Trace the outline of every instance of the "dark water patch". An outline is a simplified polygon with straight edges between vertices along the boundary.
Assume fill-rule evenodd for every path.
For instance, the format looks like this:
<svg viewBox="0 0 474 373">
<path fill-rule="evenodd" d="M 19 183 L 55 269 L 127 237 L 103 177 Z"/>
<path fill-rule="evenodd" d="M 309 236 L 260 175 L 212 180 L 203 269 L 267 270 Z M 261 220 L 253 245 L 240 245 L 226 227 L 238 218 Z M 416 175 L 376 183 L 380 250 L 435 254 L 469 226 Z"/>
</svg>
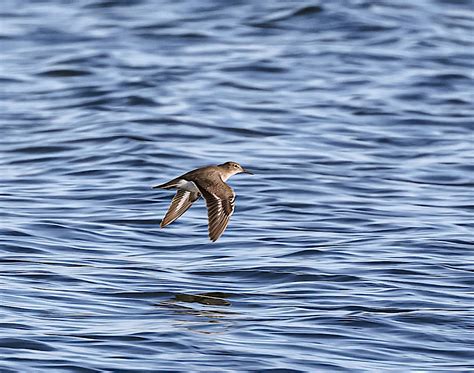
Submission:
<svg viewBox="0 0 474 373">
<path fill-rule="evenodd" d="M 132 4 L 125 0 L 96 0 L 98 1 L 87 2 L 83 6 L 83 7 L 88 8 L 103 8 L 122 7 L 127 8 L 135 6 L 140 6 L 138 5 L 142 4 L 142 0 L 138 0 L 136 1 Z"/>
<path fill-rule="evenodd" d="M 38 73 L 38 75 L 42 76 L 51 77 L 77 77 L 91 75 L 92 73 L 88 71 L 81 70 L 61 69 L 56 69 L 54 70 L 50 70 L 43 72 Z"/>
<path fill-rule="evenodd" d="M 224 81 L 219 83 L 220 86 L 233 88 L 239 91 L 243 90 L 256 91 L 268 91 L 268 89 L 258 86 L 252 84 L 248 84 L 237 81 Z"/>
<path fill-rule="evenodd" d="M 23 83 L 23 81 L 22 80 L 17 78 L 13 78 L 1 76 L 0 79 L 0 83 L 5 84 L 14 84 Z"/>
<path fill-rule="evenodd" d="M 29 350 L 38 351 L 54 351 L 55 349 L 48 344 L 30 340 L 17 338 L 0 338 L 0 348 L 9 349 Z"/>
<path fill-rule="evenodd" d="M 43 364 L 37 367 L 41 369 L 61 371 L 79 373 L 99 373 L 103 370 L 88 368 L 80 365 L 59 363 L 57 364 Z"/>
<path fill-rule="evenodd" d="M 152 106 L 156 105 L 156 102 L 154 100 L 147 98 L 139 96 L 130 96 L 126 98 L 127 102 L 128 105 L 133 106 Z"/>
<path fill-rule="evenodd" d="M 50 145 L 52 146 L 32 146 L 21 148 L 23 147 L 16 147 L 16 148 L 9 151 L 14 152 L 16 152 L 28 154 L 40 154 L 57 153 L 67 151 L 73 151 L 78 149 L 73 147 L 67 146 L 56 146 Z"/>
<path fill-rule="evenodd" d="M 0 323 L 0 327 L 3 328 L 8 329 L 12 329 L 29 330 L 34 329 L 34 328 L 27 325 L 20 324 L 14 323 Z"/>
<path fill-rule="evenodd" d="M 65 159 L 63 158 L 70 158 L 72 157 L 68 157 L 50 156 L 37 156 L 33 157 L 30 157 L 22 159 L 16 159 L 11 161 L 9 165 L 14 165 L 35 164 L 42 164 L 49 163 L 49 162 L 53 163 L 56 161 L 61 161 Z M 32 156 L 32 153 L 28 153 L 26 154 L 31 154 Z"/>
<path fill-rule="evenodd" d="M 276 11 L 271 14 L 264 17 L 261 20 L 249 22 L 250 25 L 254 27 L 268 28 L 277 27 L 284 21 L 294 21 L 306 17 L 314 16 L 323 11 L 322 6 L 316 5 L 311 5 L 289 10 L 280 10 Z"/>
<path fill-rule="evenodd" d="M 228 73 L 243 72 L 249 72 L 253 74 L 259 73 L 264 73 L 275 74 L 288 72 L 288 69 L 284 67 L 280 67 L 275 65 L 268 61 L 259 61 L 259 62 L 247 64 L 248 65 L 239 64 L 232 66 L 228 65 L 221 69 L 223 71 Z"/>
</svg>

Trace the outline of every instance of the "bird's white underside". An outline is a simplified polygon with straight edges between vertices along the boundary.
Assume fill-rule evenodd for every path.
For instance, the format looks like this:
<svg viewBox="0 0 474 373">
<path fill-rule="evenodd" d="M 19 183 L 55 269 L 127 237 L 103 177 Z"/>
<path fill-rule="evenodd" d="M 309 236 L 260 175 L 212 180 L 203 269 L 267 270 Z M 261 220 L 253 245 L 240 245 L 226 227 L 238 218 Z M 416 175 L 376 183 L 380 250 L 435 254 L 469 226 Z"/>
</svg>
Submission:
<svg viewBox="0 0 474 373">
<path fill-rule="evenodd" d="M 199 193 L 199 190 L 194 182 L 181 179 L 181 181 L 180 179 L 176 185 L 177 190 L 178 189 L 183 190 L 194 193 Z"/>
</svg>

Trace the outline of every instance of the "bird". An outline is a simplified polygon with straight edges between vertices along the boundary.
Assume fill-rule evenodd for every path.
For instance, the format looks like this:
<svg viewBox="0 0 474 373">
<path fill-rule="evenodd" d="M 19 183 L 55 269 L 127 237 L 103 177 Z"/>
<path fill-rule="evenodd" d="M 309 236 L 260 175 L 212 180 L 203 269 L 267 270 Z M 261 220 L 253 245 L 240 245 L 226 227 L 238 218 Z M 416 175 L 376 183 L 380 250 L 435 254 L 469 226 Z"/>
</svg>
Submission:
<svg viewBox="0 0 474 373">
<path fill-rule="evenodd" d="M 188 172 L 169 181 L 163 184 L 152 186 L 153 190 L 158 188 L 171 190 L 176 189 L 177 191 L 171 202 L 169 209 L 160 223 L 160 227 L 163 228 L 175 221 L 187 211 L 202 195 L 205 200 L 208 214 L 208 231 L 209 239 L 213 242 L 217 241 L 227 227 L 230 218 L 234 211 L 235 205 L 235 194 L 233 190 L 226 182 L 232 175 L 243 173 L 253 175 L 253 173 L 245 169 L 237 162 L 229 161 L 222 164 L 202 167 Z"/>
</svg>

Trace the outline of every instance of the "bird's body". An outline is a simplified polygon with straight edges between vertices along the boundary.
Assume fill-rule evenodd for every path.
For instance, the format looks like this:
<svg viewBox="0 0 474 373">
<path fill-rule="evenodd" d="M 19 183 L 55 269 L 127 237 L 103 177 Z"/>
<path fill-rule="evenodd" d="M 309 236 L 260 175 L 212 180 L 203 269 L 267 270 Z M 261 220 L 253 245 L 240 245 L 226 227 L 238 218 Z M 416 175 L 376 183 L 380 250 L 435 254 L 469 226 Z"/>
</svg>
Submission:
<svg viewBox="0 0 474 373">
<path fill-rule="evenodd" d="M 187 211 L 196 200 L 202 195 L 206 201 L 208 211 L 209 233 L 209 237 L 211 241 L 215 241 L 222 235 L 228 224 L 231 215 L 233 214 L 235 205 L 235 194 L 231 187 L 226 184 L 227 179 L 233 175 L 239 173 L 251 173 L 246 170 L 235 162 L 227 162 L 221 165 L 202 167 L 184 174 L 166 183 L 154 187 L 154 188 L 173 189 L 177 189 L 177 193 L 174 197 L 168 210 L 160 225 L 163 228 L 177 219 Z"/>
</svg>

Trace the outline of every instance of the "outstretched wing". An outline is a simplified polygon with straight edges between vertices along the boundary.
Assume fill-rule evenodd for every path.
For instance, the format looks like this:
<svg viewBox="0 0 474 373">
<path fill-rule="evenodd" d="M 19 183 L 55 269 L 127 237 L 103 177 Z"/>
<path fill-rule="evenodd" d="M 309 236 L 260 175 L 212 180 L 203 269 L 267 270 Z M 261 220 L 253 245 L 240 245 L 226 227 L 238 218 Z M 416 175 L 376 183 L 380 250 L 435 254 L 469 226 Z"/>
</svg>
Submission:
<svg viewBox="0 0 474 373">
<path fill-rule="evenodd" d="M 173 222 L 186 212 L 198 198 L 199 200 L 200 194 L 183 190 L 178 190 L 176 194 L 172 200 L 171 204 L 166 214 L 161 222 L 160 227 L 163 228 Z"/>
<path fill-rule="evenodd" d="M 229 222 L 229 220 L 234 211 L 235 205 L 235 195 L 231 187 L 229 186 L 223 181 L 217 183 L 214 179 L 212 183 L 205 180 L 196 179 L 194 182 L 205 199 L 208 211 L 208 225 L 209 237 L 211 241 L 216 241 L 222 234 L 226 228 Z"/>
<path fill-rule="evenodd" d="M 209 231 L 209 237 L 211 241 L 216 241 L 222 234 L 226 228 L 229 222 L 230 218 L 234 211 L 235 205 L 235 195 L 232 195 L 232 197 L 224 199 L 216 198 L 206 198 L 206 202 L 208 211 Z"/>
</svg>

